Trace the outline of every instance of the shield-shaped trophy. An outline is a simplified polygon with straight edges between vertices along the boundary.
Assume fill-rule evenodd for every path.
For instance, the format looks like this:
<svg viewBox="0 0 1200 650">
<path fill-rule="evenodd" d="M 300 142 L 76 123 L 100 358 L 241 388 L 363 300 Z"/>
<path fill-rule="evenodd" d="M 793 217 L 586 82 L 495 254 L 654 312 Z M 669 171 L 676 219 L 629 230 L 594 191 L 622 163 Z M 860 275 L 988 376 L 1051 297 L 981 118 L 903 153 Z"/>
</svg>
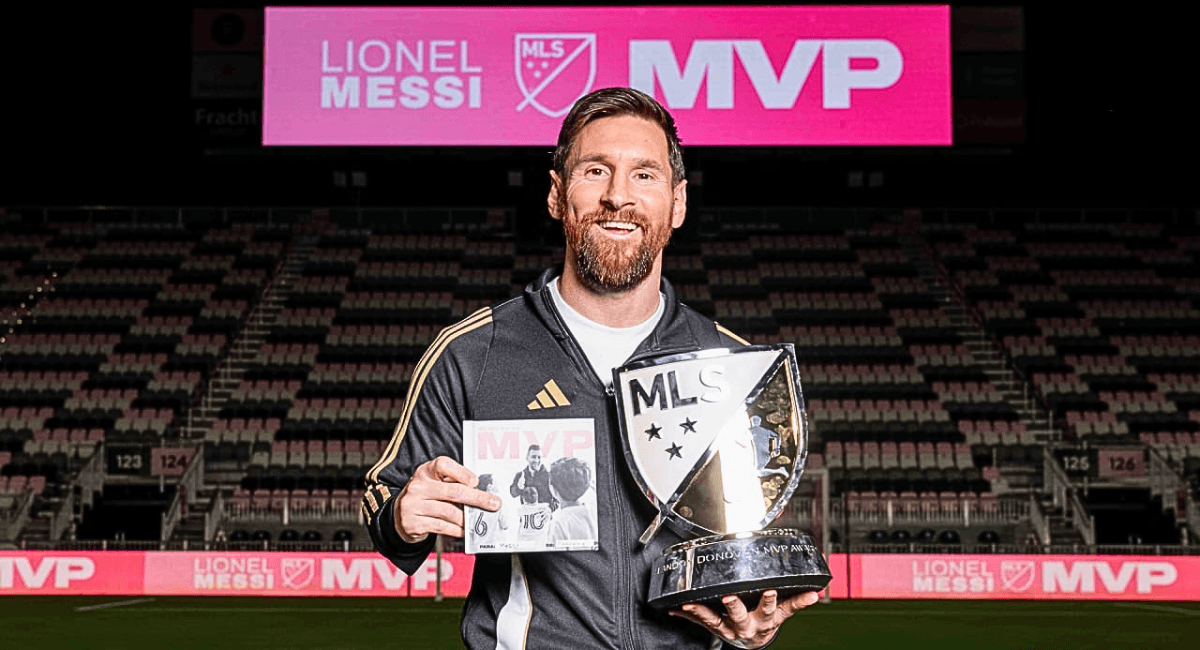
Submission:
<svg viewBox="0 0 1200 650">
<path fill-rule="evenodd" d="M 633 477 L 659 513 L 640 539 L 646 545 L 664 522 L 690 540 L 669 547 L 653 564 L 648 601 L 655 608 L 673 608 L 689 602 L 713 603 L 730 594 L 753 596 L 769 589 L 778 590 L 781 599 L 799 592 L 822 590 L 831 579 L 827 563 L 808 536 L 795 529 L 766 528 L 777 518 L 797 486 L 807 454 L 807 422 L 794 349 L 791 343 L 698 351 L 641 361 L 613 370 L 624 450 Z"/>
</svg>

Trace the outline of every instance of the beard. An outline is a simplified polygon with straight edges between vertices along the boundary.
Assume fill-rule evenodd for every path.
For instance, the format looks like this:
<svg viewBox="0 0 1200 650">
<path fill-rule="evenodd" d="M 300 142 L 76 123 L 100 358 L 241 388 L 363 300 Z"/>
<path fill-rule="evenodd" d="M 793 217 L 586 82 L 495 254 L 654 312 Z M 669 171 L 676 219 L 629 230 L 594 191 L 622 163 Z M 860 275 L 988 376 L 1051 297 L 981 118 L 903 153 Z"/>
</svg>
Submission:
<svg viewBox="0 0 1200 650">
<path fill-rule="evenodd" d="M 658 256 L 668 243 L 672 230 L 667 220 L 657 225 L 642 213 L 635 211 L 612 212 L 603 210 L 590 213 L 574 219 L 568 217 L 563 221 L 568 250 L 573 252 L 575 265 L 581 281 L 590 289 L 598 293 L 622 293 L 633 289 L 649 275 Z M 641 243 L 636 245 L 620 242 L 597 234 L 590 228 L 593 224 L 604 221 L 621 221 L 637 224 L 642 232 Z"/>
</svg>

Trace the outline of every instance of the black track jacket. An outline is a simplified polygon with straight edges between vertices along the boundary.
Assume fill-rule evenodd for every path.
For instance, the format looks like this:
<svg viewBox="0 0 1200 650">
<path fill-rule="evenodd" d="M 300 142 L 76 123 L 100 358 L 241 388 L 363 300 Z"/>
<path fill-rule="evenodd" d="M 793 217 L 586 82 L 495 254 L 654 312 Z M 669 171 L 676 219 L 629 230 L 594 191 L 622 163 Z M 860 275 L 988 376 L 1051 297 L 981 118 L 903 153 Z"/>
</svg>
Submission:
<svg viewBox="0 0 1200 650">
<path fill-rule="evenodd" d="M 645 604 L 652 560 L 681 538 L 665 526 L 644 549 L 636 541 L 655 516 L 654 508 L 638 490 L 624 459 L 617 423 L 615 398 L 594 371 L 556 309 L 547 285 L 560 272 L 549 269 L 525 289 L 524 295 L 476 313 L 443 331 L 415 367 L 401 421 L 378 463 L 368 474 L 363 508 L 371 538 L 381 554 L 410 575 L 420 566 L 433 547 L 433 536 L 418 544 L 403 543 L 393 525 L 394 499 L 419 465 L 442 454 L 462 463 L 461 423 L 466 419 L 595 418 L 597 499 L 600 547 L 597 551 L 478 555 L 462 621 L 463 640 L 473 650 L 500 648 L 563 649 L 681 650 L 707 648 L 714 637 L 699 625 L 652 610 Z M 640 343 L 630 361 L 664 354 L 741 345 L 745 342 L 680 302 L 665 278 L 660 289 L 666 298 L 664 316 L 650 335 Z M 568 398 L 569 406 L 531 410 L 526 407 L 551 379 Z"/>
</svg>

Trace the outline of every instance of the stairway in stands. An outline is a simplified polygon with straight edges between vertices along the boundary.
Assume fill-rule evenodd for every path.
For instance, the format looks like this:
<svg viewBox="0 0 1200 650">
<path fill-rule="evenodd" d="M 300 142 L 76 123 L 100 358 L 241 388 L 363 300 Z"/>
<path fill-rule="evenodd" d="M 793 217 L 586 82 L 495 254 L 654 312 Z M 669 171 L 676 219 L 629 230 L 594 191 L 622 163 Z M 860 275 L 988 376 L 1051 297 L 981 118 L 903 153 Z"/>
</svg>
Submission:
<svg viewBox="0 0 1200 650">
<path fill-rule="evenodd" d="M 957 329 L 976 364 L 999 390 L 1004 399 L 1017 413 L 1036 442 L 1043 445 L 1057 440 L 1062 436 L 1055 428 L 1048 414 L 1041 411 L 1025 390 L 1025 385 L 1015 375 L 981 329 L 968 315 L 961 302 L 949 289 L 923 239 L 918 236 L 901 237 L 905 249 L 932 295 L 936 297 L 944 312 Z M 1040 487 L 1036 483 L 1041 473 L 1040 467 L 1001 464 L 1001 484 L 1011 491 L 1026 491 Z"/>
<path fill-rule="evenodd" d="M 272 328 L 275 324 L 319 238 L 318 234 L 298 234 L 293 239 L 287 256 L 270 282 L 260 302 L 230 348 L 227 355 L 209 383 L 199 406 L 192 409 L 182 430 L 183 438 L 197 441 L 203 440 L 206 433 L 242 380 L 248 366 L 257 356 Z M 221 488 L 217 485 L 206 485 L 193 498 L 186 516 L 181 519 L 172 536 L 174 541 L 204 542 L 204 514 L 213 509 L 213 499 Z M 222 513 L 212 512 L 212 516 L 218 516 Z"/>
</svg>

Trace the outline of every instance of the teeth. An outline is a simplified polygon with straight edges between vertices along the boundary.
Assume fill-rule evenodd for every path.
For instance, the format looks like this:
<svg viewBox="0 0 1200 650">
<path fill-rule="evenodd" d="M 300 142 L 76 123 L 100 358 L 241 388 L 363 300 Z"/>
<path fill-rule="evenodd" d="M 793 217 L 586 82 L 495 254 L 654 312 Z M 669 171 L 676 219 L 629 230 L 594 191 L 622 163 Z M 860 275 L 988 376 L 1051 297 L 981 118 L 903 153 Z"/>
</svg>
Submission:
<svg viewBox="0 0 1200 650">
<path fill-rule="evenodd" d="M 609 222 L 601 222 L 601 227 L 608 228 L 619 229 L 631 232 L 637 228 L 637 225 L 629 222 L 607 221 Z"/>
</svg>

